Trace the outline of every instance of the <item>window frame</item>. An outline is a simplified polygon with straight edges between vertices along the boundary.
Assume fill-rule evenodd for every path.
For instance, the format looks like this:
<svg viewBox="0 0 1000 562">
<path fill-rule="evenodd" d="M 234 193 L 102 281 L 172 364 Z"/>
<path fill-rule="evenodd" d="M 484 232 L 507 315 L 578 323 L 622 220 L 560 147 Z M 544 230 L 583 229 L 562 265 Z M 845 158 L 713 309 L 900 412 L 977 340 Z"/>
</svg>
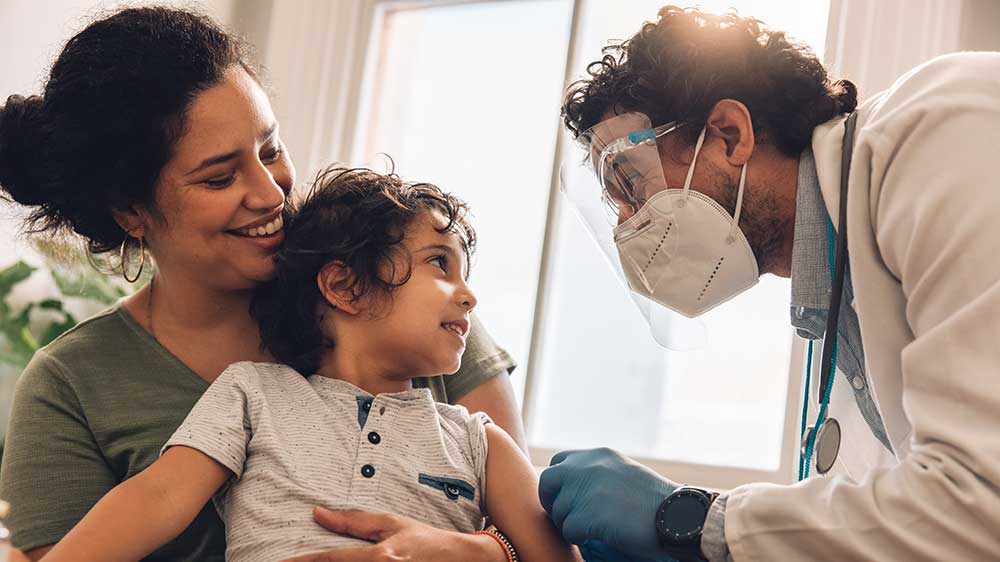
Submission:
<svg viewBox="0 0 1000 562">
<path fill-rule="evenodd" d="M 800 410 L 803 393 L 803 370 L 805 366 L 805 343 L 789 328 L 791 347 L 779 468 L 770 471 L 733 466 L 724 466 L 631 456 L 634 460 L 675 481 L 721 489 L 728 489 L 750 482 L 790 483 L 796 481 L 800 443 Z M 525 381 L 521 412 L 526 430 L 529 434 L 535 411 L 536 388 L 542 374 L 537 372 L 545 324 L 549 313 L 546 308 L 553 287 L 550 282 L 555 261 L 553 255 L 561 207 L 564 203 L 559 195 L 559 176 L 560 166 L 570 151 L 572 140 L 556 119 L 557 135 L 553 154 L 539 272 L 534 298 L 530 341 L 527 356 L 520 364 Z M 494 2 L 507 0 L 370 0 L 370 19 L 367 36 L 367 47 L 362 55 L 363 61 L 358 100 L 355 110 L 358 124 L 350 138 L 350 161 L 358 161 L 367 141 L 368 130 L 361 125 L 371 112 L 381 55 L 385 17 L 392 12 Z M 580 31 L 586 0 L 572 0 L 570 29 L 565 60 L 563 83 L 564 87 L 574 80 L 574 69 L 578 66 Z M 558 449 L 531 446 L 529 442 L 530 456 L 535 467 L 545 467 Z"/>
</svg>

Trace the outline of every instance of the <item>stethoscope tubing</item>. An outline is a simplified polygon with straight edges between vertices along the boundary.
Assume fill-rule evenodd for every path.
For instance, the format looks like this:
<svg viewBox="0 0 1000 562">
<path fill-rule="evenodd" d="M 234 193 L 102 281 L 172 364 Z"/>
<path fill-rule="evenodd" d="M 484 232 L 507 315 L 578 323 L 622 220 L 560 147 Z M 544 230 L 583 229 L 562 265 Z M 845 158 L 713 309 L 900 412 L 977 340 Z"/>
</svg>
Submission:
<svg viewBox="0 0 1000 562">
<path fill-rule="evenodd" d="M 841 178 L 840 203 L 838 211 L 838 225 L 835 242 L 830 244 L 830 257 L 832 273 L 832 288 L 821 357 L 820 406 L 816 423 L 812 429 L 799 465 L 799 480 L 805 479 L 808 475 L 816 437 L 825 420 L 835 375 L 837 355 L 837 332 L 839 323 L 840 309 L 847 268 L 847 200 L 849 174 L 853 152 L 853 141 L 857 118 L 856 111 L 846 119 L 841 164 Z M 812 365 L 812 357 L 813 345 L 810 341 L 807 360 L 805 395 L 803 401 L 802 426 L 803 440 L 805 436 L 808 398 Z M 831 234 L 833 230 L 832 221 L 828 227 Z"/>
</svg>

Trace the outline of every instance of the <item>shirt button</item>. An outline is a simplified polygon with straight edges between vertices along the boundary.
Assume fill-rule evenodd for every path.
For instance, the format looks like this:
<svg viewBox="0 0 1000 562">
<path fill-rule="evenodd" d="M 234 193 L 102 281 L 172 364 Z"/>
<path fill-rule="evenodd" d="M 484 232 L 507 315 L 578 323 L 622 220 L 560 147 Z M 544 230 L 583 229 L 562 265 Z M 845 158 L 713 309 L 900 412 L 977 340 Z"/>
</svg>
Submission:
<svg viewBox="0 0 1000 562">
<path fill-rule="evenodd" d="M 852 385 L 856 390 L 860 391 L 865 388 L 865 382 L 863 376 L 855 376 L 852 380 Z"/>
<path fill-rule="evenodd" d="M 370 412 L 370 411 L 372 404 L 371 400 L 370 400 L 363 402 L 363 408 L 365 412 Z"/>
<path fill-rule="evenodd" d="M 453 500 L 457 499 L 460 494 L 460 490 L 454 485 L 449 484 L 445 486 L 445 492 L 448 497 Z"/>
<path fill-rule="evenodd" d="M 376 445 L 380 443 L 381 439 L 380 435 L 376 432 L 375 433 L 374 431 L 369 433 L 367 437 L 368 437 L 369 442 Z"/>
<path fill-rule="evenodd" d="M 372 478 L 375 473 L 375 468 L 369 464 L 365 464 L 361 469 L 361 474 L 366 478 Z"/>
</svg>

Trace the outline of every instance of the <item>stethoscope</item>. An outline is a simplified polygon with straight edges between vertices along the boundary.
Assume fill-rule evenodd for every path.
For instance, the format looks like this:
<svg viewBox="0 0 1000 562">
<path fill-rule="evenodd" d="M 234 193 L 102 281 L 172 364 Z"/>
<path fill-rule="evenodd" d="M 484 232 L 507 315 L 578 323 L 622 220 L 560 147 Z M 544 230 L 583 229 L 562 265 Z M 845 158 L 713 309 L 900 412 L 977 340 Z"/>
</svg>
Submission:
<svg viewBox="0 0 1000 562">
<path fill-rule="evenodd" d="M 847 235 L 846 214 L 849 170 L 851 165 L 854 133 L 858 114 L 853 112 L 845 122 L 841 168 L 841 182 L 838 227 L 835 236 L 832 221 L 828 223 L 829 254 L 832 283 L 830 302 L 822 349 L 819 411 L 815 425 L 806 426 L 812 365 L 813 342 L 809 341 L 806 365 L 805 388 L 801 421 L 802 443 L 799 464 L 799 481 L 808 477 L 811 462 L 814 458 L 817 473 L 826 474 L 833 466 L 839 453 L 842 435 L 839 422 L 833 417 L 826 417 L 837 364 L 837 333 L 841 302 L 847 267 Z"/>
</svg>

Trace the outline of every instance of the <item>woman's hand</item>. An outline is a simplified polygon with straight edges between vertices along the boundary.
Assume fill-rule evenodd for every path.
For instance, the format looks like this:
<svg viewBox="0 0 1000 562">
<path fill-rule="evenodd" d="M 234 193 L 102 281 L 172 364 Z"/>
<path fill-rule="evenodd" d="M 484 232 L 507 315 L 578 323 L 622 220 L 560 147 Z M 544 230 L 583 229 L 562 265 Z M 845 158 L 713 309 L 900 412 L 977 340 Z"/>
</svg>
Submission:
<svg viewBox="0 0 1000 562">
<path fill-rule="evenodd" d="M 507 562 L 506 553 L 495 540 L 488 536 L 467 534 L 441 530 L 408 518 L 392 514 L 355 511 L 333 511 L 318 507 L 314 509 L 314 519 L 322 526 L 333 532 L 371 541 L 374 545 L 312 554 L 289 559 L 283 562 L 452 562 L 456 560 L 471 562 Z"/>
</svg>

